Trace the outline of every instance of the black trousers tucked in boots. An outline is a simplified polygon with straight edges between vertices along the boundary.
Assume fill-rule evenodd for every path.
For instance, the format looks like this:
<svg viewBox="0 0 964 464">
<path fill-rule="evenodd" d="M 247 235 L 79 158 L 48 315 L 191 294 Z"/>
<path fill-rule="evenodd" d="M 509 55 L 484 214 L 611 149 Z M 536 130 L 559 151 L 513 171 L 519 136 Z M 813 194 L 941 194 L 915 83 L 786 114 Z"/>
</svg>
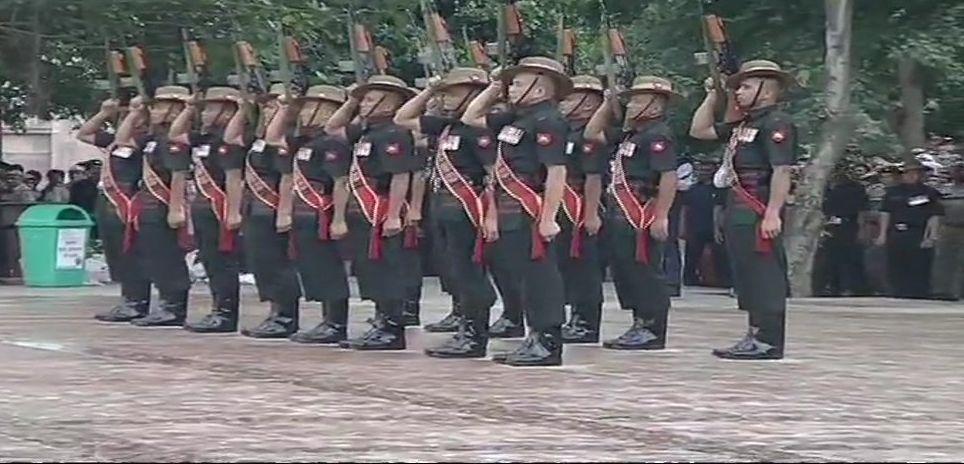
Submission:
<svg viewBox="0 0 964 464">
<path fill-rule="evenodd" d="M 149 200 L 141 213 L 134 248 L 138 263 L 149 280 L 159 291 L 161 299 L 167 302 L 184 302 L 191 285 L 185 258 L 186 252 L 178 242 L 178 231 L 169 227 L 167 220 L 168 209 L 161 204 Z"/>
<path fill-rule="evenodd" d="M 115 208 L 104 194 L 99 194 L 97 200 L 95 213 L 100 236 L 102 240 L 106 259 L 112 281 L 120 283 L 122 296 L 125 300 L 134 301 L 149 301 L 151 294 L 151 283 L 138 260 L 135 250 L 124 251 L 124 242 L 126 226 L 117 215 Z"/>
<path fill-rule="evenodd" d="M 584 231 L 580 231 L 582 240 L 579 257 L 572 257 L 570 251 L 573 229 L 573 225 L 566 219 L 561 219 L 560 223 L 562 227 L 562 231 L 555 241 L 559 260 L 559 265 L 563 278 L 566 298 L 566 302 L 572 309 L 573 315 L 578 315 L 598 331 L 601 307 L 603 301 L 602 286 L 602 270 L 600 263 L 598 243 L 600 237 L 587 235 Z"/>
<path fill-rule="evenodd" d="M 279 310 L 277 315 L 292 318 L 296 321 L 298 317 L 297 304 L 301 296 L 301 290 L 294 262 L 288 256 L 289 234 L 281 234 L 277 233 L 275 211 L 255 200 L 248 200 L 245 210 L 243 229 L 245 250 L 248 265 L 254 274 L 260 300 L 272 302 Z"/>
<path fill-rule="evenodd" d="M 239 299 L 239 290 L 240 256 L 236 248 L 231 251 L 219 251 L 220 243 L 221 225 L 211 208 L 203 205 L 197 205 L 191 209 L 194 223 L 195 241 L 199 250 L 199 257 L 208 277 L 215 308 L 222 311 L 230 311 L 237 318 Z"/>
<path fill-rule="evenodd" d="M 607 226 L 610 262 L 613 266 L 614 280 L 620 283 L 616 288 L 621 305 L 633 311 L 634 319 L 646 321 L 647 328 L 660 338 L 665 340 L 670 300 L 668 289 L 662 270 L 662 262 L 663 256 L 661 243 L 650 236 L 647 241 L 649 248 L 648 252 L 649 262 L 641 262 L 636 259 L 637 251 L 637 238 L 636 231 L 617 210 L 610 217 Z"/>
</svg>

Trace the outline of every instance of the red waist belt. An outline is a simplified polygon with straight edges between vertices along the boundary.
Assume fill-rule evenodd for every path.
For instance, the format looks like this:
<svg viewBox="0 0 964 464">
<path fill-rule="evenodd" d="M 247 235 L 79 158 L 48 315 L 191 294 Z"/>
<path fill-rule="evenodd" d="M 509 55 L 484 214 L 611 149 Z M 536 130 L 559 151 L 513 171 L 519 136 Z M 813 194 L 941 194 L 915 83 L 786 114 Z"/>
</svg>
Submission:
<svg viewBox="0 0 964 464">
<path fill-rule="evenodd" d="M 169 187 L 157 173 L 152 168 L 149 163 L 147 155 L 143 159 L 143 181 L 147 191 L 155 198 L 162 203 L 169 207 L 171 206 L 171 191 Z M 193 224 L 187 208 L 185 206 L 185 224 L 181 227 L 177 229 L 177 238 L 179 246 L 185 250 L 194 250 Z M 132 203 L 132 219 L 135 224 L 135 229 L 139 228 L 139 220 L 140 214 L 143 209 L 143 199 L 140 195 L 136 195 Z"/>
<path fill-rule="evenodd" d="M 499 141 L 495 166 L 495 176 L 499 184 L 508 195 L 520 203 L 524 211 L 533 219 L 530 257 L 534 260 L 545 259 L 547 243 L 539 232 L 538 228 L 542 207 L 542 197 L 519 178 L 505 161 L 502 155 L 502 142 Z"/>
<path fill-rule="evenodd" d="M 202 195 L 209 200 L 211 207 L 219 224 L 219 245 L 218 250 L 221 252 L 230 253 L 236 250 L 236 232 L 228 229 L 228 207 L 227 196 L 223 189 L 220 188 L 202 161 L 195 162 L 195 181 L 198 188 Z"/>
<path fill-rule="evenodd" d="M 767 207 L 764 203 L 742 186 L 738 179 L 731 187 L 731 189 L 738 199 L 752 210 L 756 215 L 762 219 L 764 217 Z M 772 252 L 773 248 L 773 243 L 772 239 L 764 238 L 762 232 L 762 221 L 756 232 L 756 240 L 755 251 L 767 254 Z"/>
<path fill-rule="evenodd" d="M 484 254 L 484 242 L 483 231 L 485 210 L 483 200 L 473 187 L 472 183 L 454 166 L 445 149 L 438 147 L 435 165 L 438 177 L 452 195 L 458 200 L 466 214 L 476 229 L 477 233 L 473 254 L 473 262 L 482 263 Z M 450 129 L 446 128 L 439 140 L 445 139 Z"/>
</svg>

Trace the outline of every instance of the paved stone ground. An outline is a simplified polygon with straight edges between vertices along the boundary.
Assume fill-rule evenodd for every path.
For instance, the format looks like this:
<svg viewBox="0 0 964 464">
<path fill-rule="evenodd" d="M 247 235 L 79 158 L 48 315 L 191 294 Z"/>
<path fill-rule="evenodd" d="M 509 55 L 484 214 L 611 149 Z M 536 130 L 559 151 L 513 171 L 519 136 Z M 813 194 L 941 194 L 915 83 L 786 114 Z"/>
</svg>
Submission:
<svg viewBox="0 0 964 464">
<path fill-rule="evenodd" d="M 423 356 L 420 349 L 445 337 L 409 328 L 409 350 L 395 353 L 361 353 L 275 341 L 256 341 L 233 335 L 193 335 L 178 329 L 146 329 L 96 323 L 90 315 L 113 300 L 116 287 L 47 290 L 0 286 L 0 460 L 165 461 L 586 461 L 695 460 L 700 461 L 963 460 L 964 448 L 964 305 L 870 298 L 794 300 L 791 305 L 788 360 L 752 363 L 717 361 L 708 350 L 731 343 L 744 332 L 744 317 L 720 291 L 692 290 L 674 302 L 669 349 L 658 353 L 612 353 L 594 345 L 567 348 L 564 367 L 523 369 L 500 366 L 486 360 L 436 360 Z M 430 323 L 444 314 L 448 300 L 440 294 L 434 280 L 427 279 L 422 318 Z M 605 311 L 604 335 L 615 336 L 625 328 L 629 315 L 610 305 Z M 244 303 L 246 325 L 256 323 L 266 312 L 248 286 Z M 353 312 L 352 332 L 358 333 L 374 308 L 362 303 Z M 209 302 L 205 288 L 194 292 L 197 318 Z M 317 305 L 308 305 L 301 323 L 314 324 L 318 318 Z M 516 341 L 497 341 L 493 351 L 510 348 Z"/>
</svg>

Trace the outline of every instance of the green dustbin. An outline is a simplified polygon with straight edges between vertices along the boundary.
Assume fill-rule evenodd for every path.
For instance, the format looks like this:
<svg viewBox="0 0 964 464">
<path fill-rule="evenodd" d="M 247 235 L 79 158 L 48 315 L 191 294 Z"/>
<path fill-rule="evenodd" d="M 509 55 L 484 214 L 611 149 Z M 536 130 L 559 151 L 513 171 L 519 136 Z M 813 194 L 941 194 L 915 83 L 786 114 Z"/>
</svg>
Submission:
<svg viewBox="0 0 964 464">
<path fill-rule="evenodd" d="M 87 278 L 85 264 L 89 233 L 93 223 L 85 211 L 77 206 L 63 204 L 44 204 L 33 206 L 25 210 L 16 222 L 19 232 L 24 283 L 28 286 L 45 287 L 68 287 L 85 285 Z"/>
</svg>

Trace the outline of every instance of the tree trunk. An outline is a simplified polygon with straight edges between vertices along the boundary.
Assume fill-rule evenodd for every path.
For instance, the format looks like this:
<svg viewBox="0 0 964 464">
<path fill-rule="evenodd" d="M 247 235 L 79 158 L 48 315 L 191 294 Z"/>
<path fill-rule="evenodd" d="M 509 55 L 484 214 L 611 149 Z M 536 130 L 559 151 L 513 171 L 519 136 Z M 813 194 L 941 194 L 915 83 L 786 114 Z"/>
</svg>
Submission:
<svg viewBox="0 0 964 464">
<path fill-rule="evenodd" d="M 821 130 L 822 134 L 815 155 L 805 169 L 801 183 L 796 190 L 794 211 L 789 218 L 786 239 L 789 274 L 792 296 L 806 296 L 812 294 L 812 272 L 814 257 L 824 225 L 822 203 L 828 179 L 835 165 L 842 157 L 844 150 L 854 131 L 854 119 L 850 111 L 851 83 L 851 40 L 853 9 L 853 0 L 825 0 L 826 26 L 826 49 L 825 64 L 827 75 L 825 90 L 825 103 L 828 116 Z"/>
<path fill-rule="evenodd" d="M 914 58 L 908 55 L 902 55 L 898 62 L 898 74 L 901 92 L 901 107 L 899 125 L 901 139 L 905 149 L 905 155 L 909 154 L 913 148 L 923 147 L 926 143 L 924 121 L 924 95 L 919 62 Z"/>
<path fill-rule="evenodd" d="M 30 87 L 28 95 L 30 95 L 25 109 L 27 115 L 45 119 L 48 106 L 47 98 L 49 93 L 44 86 L 43 75 L 43 64 L 41 58 L 42 45 L 41 26 L 40 16 L 44 6 L 44 0 L 35 0 L 33 15 L 31 22 L 31 26 L 32 36 L 29 37 L 30 55 L 30 67 L 28 73 L 28 80 Z"/>
</svg>

